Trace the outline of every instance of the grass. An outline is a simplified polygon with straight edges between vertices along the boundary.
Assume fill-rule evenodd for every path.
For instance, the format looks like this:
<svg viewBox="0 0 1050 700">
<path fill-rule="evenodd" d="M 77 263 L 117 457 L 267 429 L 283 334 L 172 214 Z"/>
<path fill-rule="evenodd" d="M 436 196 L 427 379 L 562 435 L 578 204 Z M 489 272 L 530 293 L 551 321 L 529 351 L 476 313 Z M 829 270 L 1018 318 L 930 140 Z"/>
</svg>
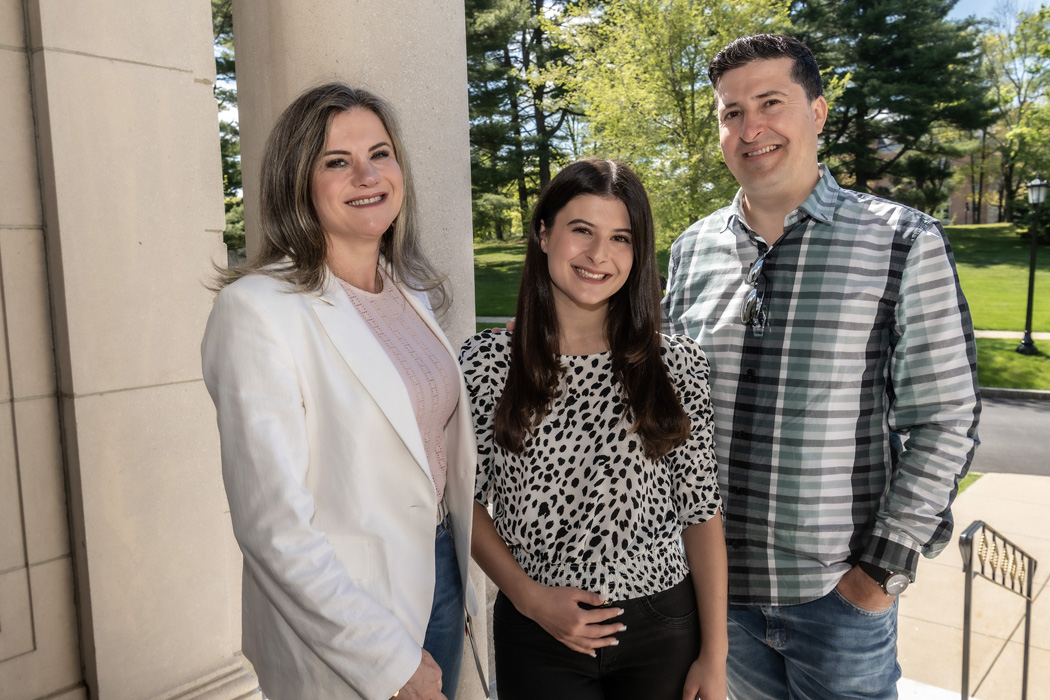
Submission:
<svg viewBox="0 0 1050 700">
<path fill-rule="evenodd" d="M 954 252 L 961 285 L 971 310 L 975 328 L 983 330 L 997 330 L 1018 331 L 1024 329 L 1027 300 L 1030 243 L 1019 236 L 1011 224 L 989 224 L 947 227 L 946 232 Z M 1033 332 L 1050 332 L 1050 248 L 1042 245 L 1037 253 L 1037 259 L 1033 314 Z"/>
<path fill-rule="evenodd" d="M 509 242 L 488 241 L 474 244 L 475 266 L 475 303 L 477 316 L 513 316 L 515 309 L 526 246 L 522 239 Z M 481 323 L 478 330 L 488 326 Z"/>
<path fill-rule="evenodd" d="M 975 329 L 1022 331 L 1025 320 L 1030 249 L 1028 242 L 1018 236 L 1013 226 L 1006 223 L 947 227 L 946 232 L 954 252 L 961 285 L 970 307 Z M 487 241 L 475 244 L 476 312 L 478 316 L 512 316 L 515 311 L 516 299 L 525 250 L 524 241 L 519 239 L 508 242 Z M 985 387 L 1050 390 L 1050 340 L 1035 343 L 1043 351 L 1037 356 L 1024 356 L 1014 352 L 1019 341 L 981 338 L 977 340 L 979 385 Z M 1050 248 L 1042 245 L 1038 252 L 1033 317 L 1033 332 L 1050 332 Z M 658 241 L 657 259 L 662 274 L 666 270 L 671 239 Z M 498 324 L 477 324 L 478 330 Z"/>
<path fill-rule="evenodd" d="M 958 489 L 958 494 L 962 494 L 965 490 L 979 479 L 983 475 L 979 473 L 970 472 L 960 481 Z"/>
<path fill-rule="evenodd" d="M 1050 347 L 1050 341 L 1040 341 L 1035 344 L 1040 350 L 1039 354 L 1031 356 L 1020 355 L 1015 350 L 1020 341 L 1007 339 L 977 338 L 978 366 L 978 382 L 980 387 L 990 387 L 1024 389 L 1050 391 L 1050 357 L 1046 353 L 1046 349 Z"/>
</svg>

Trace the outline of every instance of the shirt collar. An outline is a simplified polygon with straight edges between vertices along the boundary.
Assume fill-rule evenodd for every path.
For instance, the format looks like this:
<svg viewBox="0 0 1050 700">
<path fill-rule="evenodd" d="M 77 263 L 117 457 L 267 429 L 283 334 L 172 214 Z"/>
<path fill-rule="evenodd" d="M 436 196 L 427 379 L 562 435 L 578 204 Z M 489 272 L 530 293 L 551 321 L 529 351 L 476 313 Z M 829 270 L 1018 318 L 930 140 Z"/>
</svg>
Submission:
<svg viewBox="0 0 1050 700">
<path fill-rule="evenodd" d="M 835 203 L 839 198 L 841 189 L 827 167 L 822 164 L 818 164 L 821 175 L 815 187 L 801 205 L 790 213 L 785 220 L 785 228 L 789 227 L 808 216 L 819 222 L 827 224 L 831 223 L 835 207 Z M 738 190 L 726 213 L 721 229 L 723 231 L 730 231 L 734 218 L 744 230 L 749 230 L 742 215 L 742 188 Z"/>
</svg>

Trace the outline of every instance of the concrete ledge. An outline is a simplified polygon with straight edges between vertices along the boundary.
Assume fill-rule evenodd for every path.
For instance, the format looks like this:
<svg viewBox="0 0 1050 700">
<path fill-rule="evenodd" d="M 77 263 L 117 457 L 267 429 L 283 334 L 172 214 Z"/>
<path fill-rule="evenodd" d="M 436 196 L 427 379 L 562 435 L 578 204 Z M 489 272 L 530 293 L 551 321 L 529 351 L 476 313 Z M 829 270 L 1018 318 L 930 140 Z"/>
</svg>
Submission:
<svg viewBox="0 0 1050 700">
<path fill-rule="evenodd" d="M 980 392 L 983 398 L 1011 399 L 1022 400 L 1050 400 L 1050 391 L 1039 390 L 1019 389 L 988 387 L 981 387 Z"/>
</svg>

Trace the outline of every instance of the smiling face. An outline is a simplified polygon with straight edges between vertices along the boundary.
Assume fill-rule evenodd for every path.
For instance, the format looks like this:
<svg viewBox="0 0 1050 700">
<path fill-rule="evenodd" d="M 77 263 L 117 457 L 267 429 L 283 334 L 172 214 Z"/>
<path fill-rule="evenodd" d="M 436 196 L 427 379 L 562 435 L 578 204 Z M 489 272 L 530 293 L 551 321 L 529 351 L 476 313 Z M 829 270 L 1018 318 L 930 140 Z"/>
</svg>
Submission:
<svg viewBox="0 0 1050 700">
<path fill-rule="evenodd" d="M 752 201 L 788 202 L 792 209 L 805 200 L 819 179 L 818 162 L 818 135 L 822 132 L 827 114 L 827 104 L 822 96 L 809 101 L 803 87 L 791 79 L 792 58 L 780 58 L 754 61 L 725 72 L 715 90 L 721 148 L 725 162 L 742 188 L 746 197 Z"/>
<path fill-rule="evenodd" d="M 627 282 L 633 263 L 633 250 L 631 224 L 626 205 L 620 199 L 584 194 L 571 199 L 556 215 L 550 227 L 543 226 L 540 233 L 540 247 L 547 254 L 548 270 L 552 281 L 555 306 L 559 316 L 586 311 L 607 311 L 609 299 Z"/>
<path fill-rule="evenodd" d="M 401 210 L 404 194 L 404 181 L 388 133 L 379 117 L 369 109 L 355 108 L 335 115 L 332 119 L 323 151 L 315 166 L 311 178 L 311 199 L 329 246 L 330 255 L 335 251 L 363 245 L 378 248 L 381 238 Z"/>
</svg>

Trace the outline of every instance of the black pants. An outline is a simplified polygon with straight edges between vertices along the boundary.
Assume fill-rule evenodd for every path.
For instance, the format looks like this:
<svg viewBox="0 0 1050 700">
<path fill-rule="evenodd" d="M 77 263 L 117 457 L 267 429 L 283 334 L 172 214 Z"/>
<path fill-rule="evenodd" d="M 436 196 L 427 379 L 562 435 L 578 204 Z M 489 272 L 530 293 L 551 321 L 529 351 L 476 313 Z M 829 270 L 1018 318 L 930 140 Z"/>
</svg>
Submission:
<svg viewBox="0 0 1050 700">
<path fill-rule="evenodd" d="M 687 671 L 701 649 L 694 590 L 689 575 L 681 583 L 654 595 L 612 603 L 626 611 L 611 622 L 628 628 L 616 634 L 620 644 L 596 650 L 596 658 L 569 649 L 550 635 L 535 622 L 521 614 L 501 592 L 494 603 L 493 627 L 496 662 L 496 682 L 500 700 L 680 700 Z"/>
</svg>

